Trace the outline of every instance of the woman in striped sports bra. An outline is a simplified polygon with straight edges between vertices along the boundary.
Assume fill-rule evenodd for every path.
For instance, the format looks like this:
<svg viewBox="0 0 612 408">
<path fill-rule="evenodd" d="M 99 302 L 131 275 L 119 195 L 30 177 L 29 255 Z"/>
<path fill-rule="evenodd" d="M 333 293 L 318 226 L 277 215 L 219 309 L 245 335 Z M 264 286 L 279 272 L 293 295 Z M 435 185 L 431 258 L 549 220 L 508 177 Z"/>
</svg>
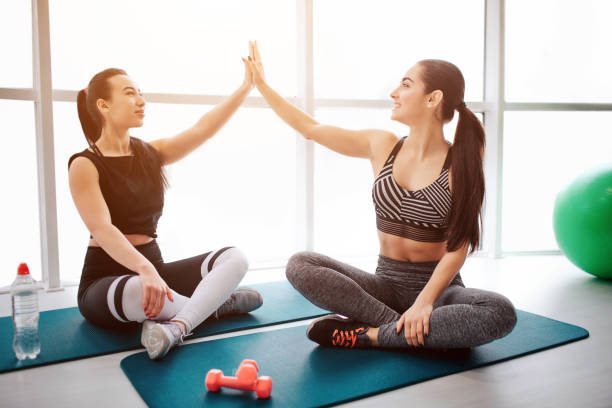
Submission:
<svg viewBox="0 0 612 408">
<path fill-rule="evenodd" d="M 343 316 L 331 315 L 314 320 L 307 330 L 307 337 L 323 346 L 354 347 L 420 347 L 441 349 L 474 347 L 507 335 L 517 322 L 513 304 L 501 294 L 464 286 L 459 271 L 468 256 L 479 247 L 481 210 L 484 194 L 483 156 L 485 139 L 484 130 L 479 120 L 464 104 L 464 79 L 457 66 L 442 60 L 422 60 L 408 70 L 390 96 L 394 103 L 390 118 L 411 127 L 409 135 L 399 139 L 387 131 L 371 129 L 354 131 L 321 124 L 283 99 L 265 82 L 261 60 L 256 43 L 251 43 L 249 61 L 255 85 L 275 112 L 286 122 L 305 137 L 344 155 L 370 159 L 375 177 L 372 193 L 380 245 L 378 264 L 374 275 L 318 253 L 300 252 L 292 256 L 287 264 L 286 275 L 291 284 L 314 304 Z M 455 110 L 460 115 L 452 147 L 444 138 L 443 125 L 452 120 Z"/>
</svg>

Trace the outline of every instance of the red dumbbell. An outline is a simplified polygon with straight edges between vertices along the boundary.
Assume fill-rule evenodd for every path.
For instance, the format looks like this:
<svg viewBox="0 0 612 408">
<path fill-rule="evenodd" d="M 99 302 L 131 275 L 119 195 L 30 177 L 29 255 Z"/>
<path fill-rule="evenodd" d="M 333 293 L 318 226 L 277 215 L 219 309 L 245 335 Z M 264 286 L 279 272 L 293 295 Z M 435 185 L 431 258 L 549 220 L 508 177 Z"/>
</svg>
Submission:
<svg viewBox="0 0 612 408">
<path fill-rule="evenodd" d="M 227 376 L 223 376 L 222 370 L 216 369 L 211 369 L 207 374 L 205 382 L 206 386 L 209 391 L 218 391 L 221 387 L 225 387 L 244 390 L 255 391 L 258 398 L 269 398 L 272 387 L 272 379 L 268 376 L 263 376 L 257 379 L 257 375 L 259 370 L 257 364 L 254 360 L 245 359 L 240 363 L 235 377 Z"/>
</svg>

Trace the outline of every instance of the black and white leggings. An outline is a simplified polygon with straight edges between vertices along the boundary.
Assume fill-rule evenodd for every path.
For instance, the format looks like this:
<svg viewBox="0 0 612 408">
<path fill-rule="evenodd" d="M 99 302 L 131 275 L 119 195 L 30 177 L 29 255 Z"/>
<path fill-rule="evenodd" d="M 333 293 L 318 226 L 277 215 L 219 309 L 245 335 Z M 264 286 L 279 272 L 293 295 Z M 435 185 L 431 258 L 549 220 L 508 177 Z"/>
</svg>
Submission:
<svg viewBox="0 0 612 408">
<path fill-rule="evenodd" d="M 158 243 L 154 240 L 146 244 L 134 246 L 154 265 L 160 276 L 172 290 L 173 303 L 166 297 L 162 311 L 152 320 L 179 320 L 185 323 L 189 332 L 214 312 L 232 293 L 244 276 L 248 268 L 248 263 L 244 254 L 236 247 L 228 247 L 173 262 L 164 263 Z M 85 257 L 78 293 L 78 306 L 83 316 L 89 321 L 97 325 L 114 328 L 126 328 L 129 322 L 142 322 L 147 318 L 142 307 L 142 290 L 139 276 L 114 260 L 101 247 L 88 247 Z"/>
</svg>

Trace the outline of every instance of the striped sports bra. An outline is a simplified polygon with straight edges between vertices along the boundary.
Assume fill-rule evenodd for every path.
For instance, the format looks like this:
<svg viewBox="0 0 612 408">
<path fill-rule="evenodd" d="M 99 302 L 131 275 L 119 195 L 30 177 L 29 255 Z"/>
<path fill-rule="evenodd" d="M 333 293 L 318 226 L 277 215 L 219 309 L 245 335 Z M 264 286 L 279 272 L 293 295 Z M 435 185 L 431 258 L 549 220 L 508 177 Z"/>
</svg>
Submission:
<svg viewBox="0 0 612 408">
<path fill-rule="evenodd" d="M 414 191 L 410 191 L 400 186 L 394 178 L 392 173 L 394 160 L 406 137 L 406 135 L 398 141 L 373 184 L 372 194 L 376 215 L 376 223 L 379 230 L 386 233 L 422 242 L 444 242 L 448 223 L 447 217 L 451 207 L 451 196 L 448 179 L 451 155 L 450 148 L 440 174 L 433 183 L 421 189 Z"/>
</svg>

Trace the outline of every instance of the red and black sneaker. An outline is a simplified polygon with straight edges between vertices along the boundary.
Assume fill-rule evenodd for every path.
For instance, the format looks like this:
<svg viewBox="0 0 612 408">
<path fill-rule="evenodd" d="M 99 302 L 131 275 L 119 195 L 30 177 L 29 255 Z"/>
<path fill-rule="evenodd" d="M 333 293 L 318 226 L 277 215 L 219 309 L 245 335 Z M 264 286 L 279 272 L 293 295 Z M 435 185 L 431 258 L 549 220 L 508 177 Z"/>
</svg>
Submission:
<svg viewBox="0 0 612 408">
<path fill-rule="evenodd" d="M 360 347 L 366 347 L 370 345 L 370 341 L 365 333 L 368 331 L 369 327 L 362 323 L 349 319 L 342 318 L 337 315 L 328 315 L 316 319 L 310 324 L 307 330 L 307 337 L 311 340 L 323 346 L 334 347 L 345 347 L 349 348 Z"/>
</svg>

